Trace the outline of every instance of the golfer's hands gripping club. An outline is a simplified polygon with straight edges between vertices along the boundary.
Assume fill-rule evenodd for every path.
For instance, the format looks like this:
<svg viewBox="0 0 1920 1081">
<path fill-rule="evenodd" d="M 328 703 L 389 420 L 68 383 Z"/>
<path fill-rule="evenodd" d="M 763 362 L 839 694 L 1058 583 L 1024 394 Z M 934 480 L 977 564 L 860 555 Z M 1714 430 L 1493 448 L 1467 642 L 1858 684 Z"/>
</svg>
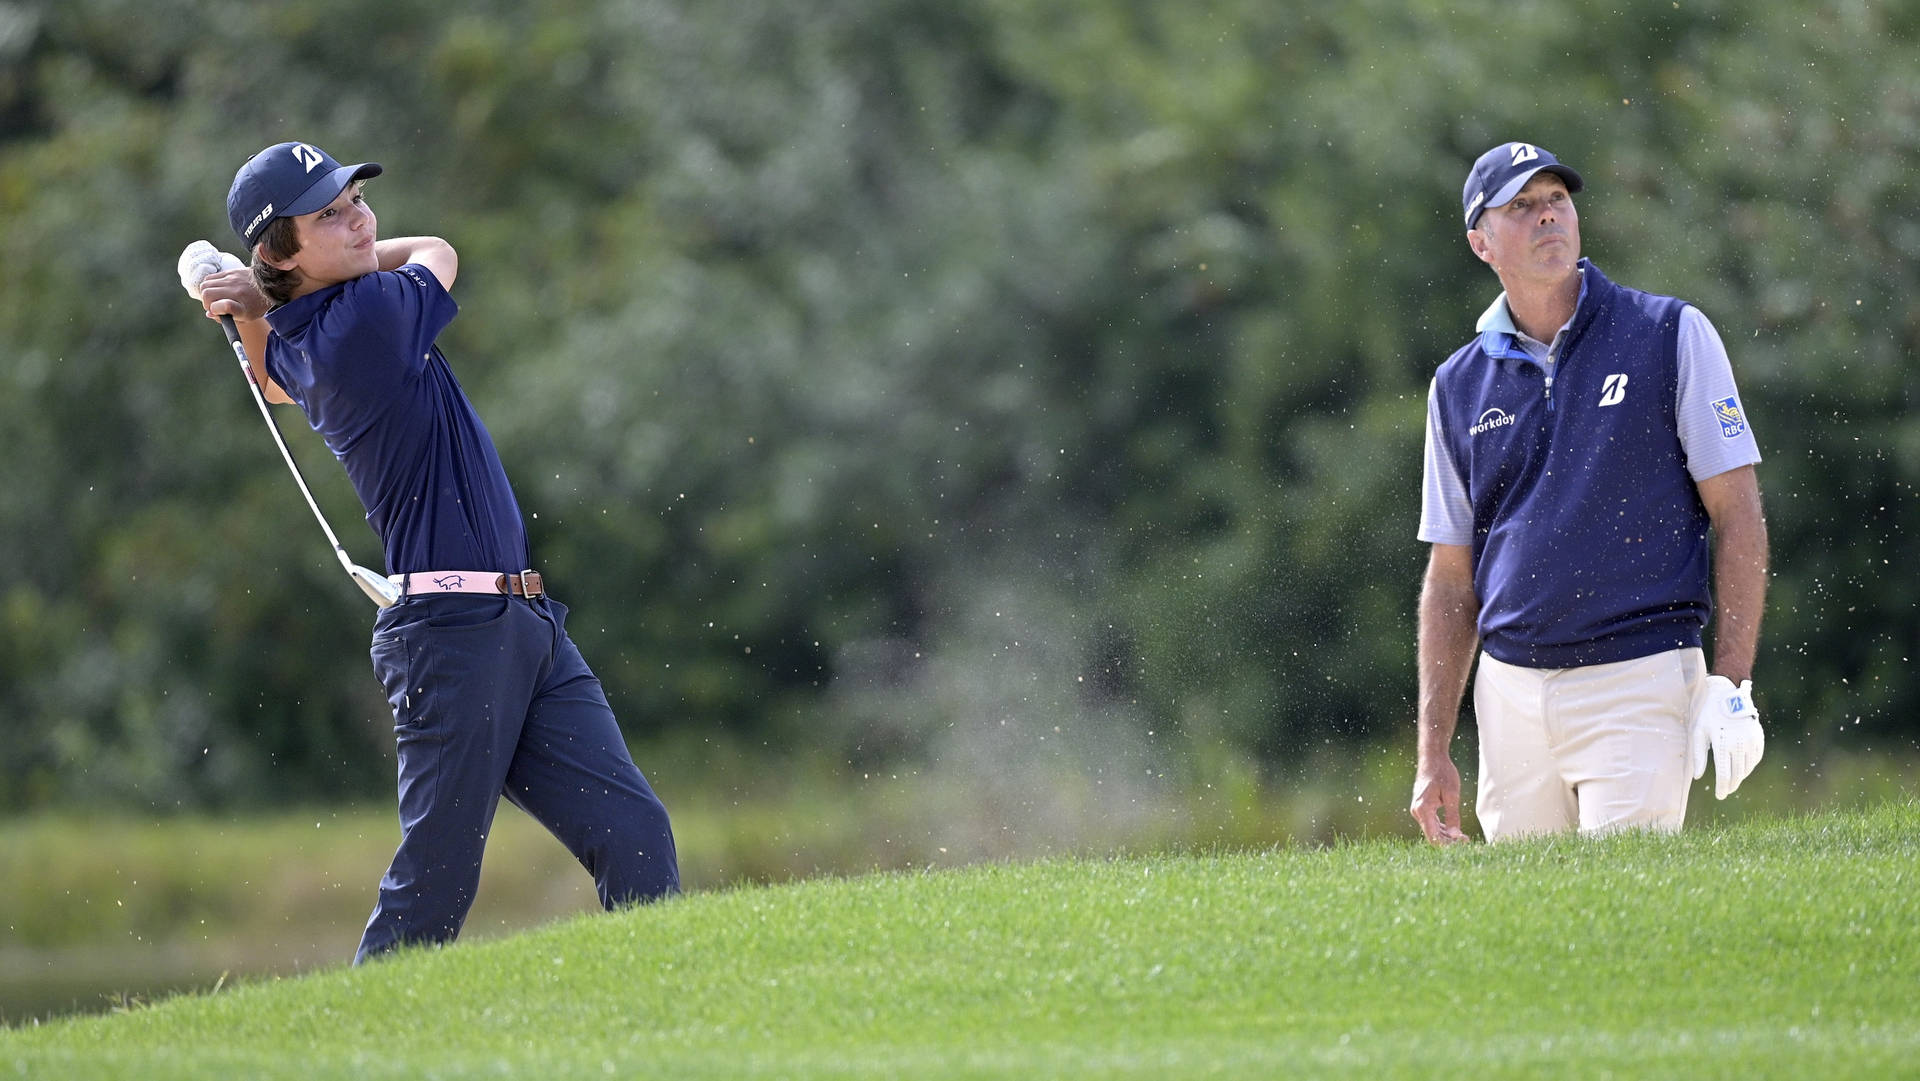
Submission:
<svg viewBox="0 0 1920 1081">
<path fill-rule="evenodd" d="M 196 300 L 201 299 L 201 283 L 209 276 L 222 270 L 238 267 L 240 263 L 236 257 L 218 250 L 208 240 L 196 240 L 184 248 L 177 262 L 177 269 L 181 283 L 186 292 Z"/>
<path fill-rule="evenodd" d="M 177 268 L 182 286 L 189 295 L 202 302 L 209 318 L 257 319 L 265 315 L 268 305 L 265 296 L 261 294 L 249 269 L 234 255 L 218 250 L 209 241 L 199 240 L 188 245 L 180 255 Z"/>
<path fill-rule="evenodd" d="M 1422 761 L 1417 770 L 1410 812 L 1428 841 L 1435 845 L 1447 845 L 1471 841 L 1470 837 L 1461 829 L 1460 782 L 1458 770 L 1449 758 L 1442 757 L 1432 761 Z"/>
<path fill-rule="evenodd" d="M 1708 677 L 1697 699 L 1690 728 L 1689 761 L 1692 777 L 1697 780 L 1704 775 L 1710 750 L 1713 759 L 1716 777 L 1715 796 L 1722 801 L 1734 791 L 1759 763 L 1764 749 L 1764 734 L 1752 697 L 1750 680 L 1742 681 L 1737 687 L 1726 677 L 1713 675 Z"/>
</svg>

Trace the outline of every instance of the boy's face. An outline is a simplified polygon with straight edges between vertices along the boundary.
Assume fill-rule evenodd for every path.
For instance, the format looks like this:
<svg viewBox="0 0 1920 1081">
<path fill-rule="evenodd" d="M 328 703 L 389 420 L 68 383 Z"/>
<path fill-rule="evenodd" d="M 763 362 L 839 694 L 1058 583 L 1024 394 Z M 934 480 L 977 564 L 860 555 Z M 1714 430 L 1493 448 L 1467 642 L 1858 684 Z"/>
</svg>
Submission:
<svg viewBox="0 0 1920 1081">
<path fill-rule="evenodd" d="M 300 296 L 330 285 L 355 279 L 379 269 L 375 246 L 377 235 L 377 219 L 364 197 L 361 183 L 357 181 L 348 186 L 327 206 L 316 212 L 293 218 L 301 249 L 294 255 L 273 265 L 282 269 L 296 269 L 302 278 L 293 295 Z"/>
</svg>

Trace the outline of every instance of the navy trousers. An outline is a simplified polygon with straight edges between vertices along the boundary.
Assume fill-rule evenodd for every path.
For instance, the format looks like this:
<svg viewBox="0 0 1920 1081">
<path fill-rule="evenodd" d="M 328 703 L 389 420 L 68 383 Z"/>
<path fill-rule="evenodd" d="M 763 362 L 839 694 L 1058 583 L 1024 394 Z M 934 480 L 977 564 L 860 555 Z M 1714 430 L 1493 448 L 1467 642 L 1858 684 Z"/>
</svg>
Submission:
<svg viewBox="0 0 1920 1081">
<path fill-rule="evenodd" d="M 605 907 L 656 899 L 679 890 L 677 856 L 667 813 L 629 754 L 604 692 L 564 629 L 566 608 L 557 601 L 453 594 L 412 597 L 378 614 L 371 654 L 395 715 L 402 839 L 379 889 L 379 898 L 355 957 L 357 963 L 405 944 L 449 941 L 457 936 L 475 896 L 486 839 L 502 794 L 547 827 L 589 871 Z"/>
</svg>

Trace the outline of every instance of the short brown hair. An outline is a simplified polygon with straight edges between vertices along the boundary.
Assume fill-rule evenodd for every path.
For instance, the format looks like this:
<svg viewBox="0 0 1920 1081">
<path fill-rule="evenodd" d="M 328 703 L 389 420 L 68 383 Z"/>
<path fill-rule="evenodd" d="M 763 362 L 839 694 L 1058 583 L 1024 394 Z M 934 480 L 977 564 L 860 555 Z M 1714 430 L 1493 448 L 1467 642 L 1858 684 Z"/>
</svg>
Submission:
<svg viewBox="0 0 1920 1081">
<path fill-rule="evenodd" d="M 268 259 L 283 260 L 299 252 L 300 244 L 294 218 L 282 216 L 274 219 L 267 225 L 254 249 L 250 266 L 257 284 L 275 308 L 289 302 L 301 279 L 296 270 L 282 270 L 270 265 Z"/>
</svg>

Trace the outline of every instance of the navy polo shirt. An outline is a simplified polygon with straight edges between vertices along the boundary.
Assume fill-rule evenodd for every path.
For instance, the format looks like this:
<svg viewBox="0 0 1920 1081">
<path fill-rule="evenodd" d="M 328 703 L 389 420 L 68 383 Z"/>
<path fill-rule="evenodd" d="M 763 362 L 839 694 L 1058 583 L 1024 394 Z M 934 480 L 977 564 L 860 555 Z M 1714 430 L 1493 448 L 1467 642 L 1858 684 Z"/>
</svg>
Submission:
<svg viewBox="0 0 1920 1081">
<path fill-rule="evenodd" d="M 388 573 L 454 569 L 516 571 L 530 565 L 523 519 L 491 438 L 434 341 L 457 313 L 457 305 L 429 269 L 412 264 L 317 290 L 271 311 L 265 370 L 299 407 L 342 464 L 365 509 L 368 523 L 383 541 Z"/>
</svg>

